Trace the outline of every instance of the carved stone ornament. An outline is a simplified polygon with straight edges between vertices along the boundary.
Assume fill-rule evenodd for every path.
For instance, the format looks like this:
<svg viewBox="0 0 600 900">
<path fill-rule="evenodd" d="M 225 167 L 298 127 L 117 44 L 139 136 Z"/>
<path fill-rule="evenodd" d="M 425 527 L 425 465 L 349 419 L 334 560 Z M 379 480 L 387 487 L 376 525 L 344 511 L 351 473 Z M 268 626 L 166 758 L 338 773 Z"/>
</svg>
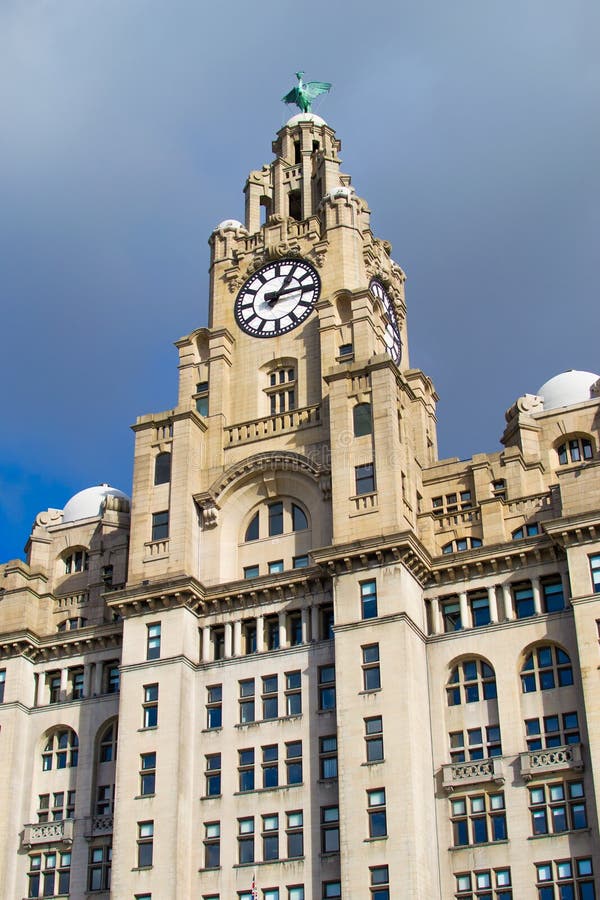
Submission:
<svg viewBox="0 0 600 900">
<path fill-rule="evenodd" d="M 530 394 L 525 394 L 517 399 L 517 401 L 505 412 L 505 418 L 507 422 L 511 422 L 518 414 L 532 415 L 536 413 L 543 412 L 544 406 L 542 397 Z"/>
<path fill-rule="evenodd" d="M 62 521 L 63 511 L 52 508 L 37 514 L 35 521 L 35 525 L 45 527 L 58 524 Z"/>
<path fill-rule="evenodd" d="M 592 384 L 590 388 L 590 392 L 591 396 L 595 397 L 600 396 L 600 379 L 597 380 L 597 381 Z"/>
<path fill-rule="evenodd" d="M 200 511 L 203 528 L 214 528 L 218 523 L 218 512 L 219 508 L 212 496 L 206 494 L 202 496 L 196 496 L 195 500 Z"/>
</svg>

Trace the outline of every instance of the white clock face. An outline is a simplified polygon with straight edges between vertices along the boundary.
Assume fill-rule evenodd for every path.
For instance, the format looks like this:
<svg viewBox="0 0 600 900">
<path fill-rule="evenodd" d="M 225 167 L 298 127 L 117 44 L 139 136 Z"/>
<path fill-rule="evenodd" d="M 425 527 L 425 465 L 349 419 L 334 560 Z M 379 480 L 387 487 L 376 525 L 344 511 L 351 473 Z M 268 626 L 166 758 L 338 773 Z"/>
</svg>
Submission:
<svg viewBox="0 0 600 900">
<path fill-rule="evenodd" d="M 276 337 L 294 329 L 310 315 L 320 294 L 320 279 L 314 268 L 301 259 L 284 259 L 264 265 L 247 280 L 240 290 L 235 301 L 234 312 L 237 323 L 242 330 L 253 336 L 263 338 Z"/>
<path fill-rule="evenodd" d="M 402 353 L 402 344 L 400 332 L 398 327 L 393 303 L 380 281 L 376 279 L 372 279 L 369 286 L 370 290 L 377 298 L 381 300 L 384 309 L 386 325 L 385 326 L 385 340 L 388 351 L 391 357 L 398 366 L 400 362 Z"/>
</svg>

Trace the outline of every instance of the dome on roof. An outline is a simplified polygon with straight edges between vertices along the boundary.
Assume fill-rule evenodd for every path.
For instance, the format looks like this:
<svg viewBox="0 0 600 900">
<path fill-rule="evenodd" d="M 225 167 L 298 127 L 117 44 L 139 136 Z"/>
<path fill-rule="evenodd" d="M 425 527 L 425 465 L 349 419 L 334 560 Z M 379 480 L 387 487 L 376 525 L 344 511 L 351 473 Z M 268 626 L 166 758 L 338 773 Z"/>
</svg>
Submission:
<svg viewBox="0 0 600 900">
<path fill-rule="evenodd" d="M 292 117 L 286 122 L 286 126 L 291 127 L 303 121 L 309 121 L 317 125 L 325 125 L 327 124 L 324 119 L 314 113 L 300 112 Z"/>
<path fill-rule="evenodd" d="M 584 402 L 591 399 L 595 396 L 590 389 L 600 379 L 599 375 L 590 372 L 574 370 L 570 370 L 553 377 L 542 385 L 536 393 L 543 398 L 545 411 Z"/>
<path fill-rule="evenodd" d="M 239 228 L 246 230 L 242 222 L 232 219 L 226 219 L 221 222 L 216 226 L 215 230 L 236 230 Z"/>
<path fill-rule="evenodd" d="M 104 483 L 103 484 L 85 489 L 75 494 L 67 503 L 64 508 L 62 518 L 63 524 L 77 521 L 82 519 L 93 518 L 101 516 L 107 504 L 108 498 L 115 498 L 126 502 L 126 507 L 129 508 L 129 497 L 123 492 Z"/>
</svg>

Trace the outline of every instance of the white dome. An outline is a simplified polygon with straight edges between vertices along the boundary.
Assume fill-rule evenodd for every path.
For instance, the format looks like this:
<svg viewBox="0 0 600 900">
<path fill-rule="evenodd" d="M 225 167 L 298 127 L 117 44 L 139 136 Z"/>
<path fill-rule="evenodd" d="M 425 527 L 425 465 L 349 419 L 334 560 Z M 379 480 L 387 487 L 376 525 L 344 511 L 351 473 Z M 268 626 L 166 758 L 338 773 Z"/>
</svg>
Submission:
<svg viewBox="0 0 600 900">
<path fill-rule="evenodd" d="M 286 122 L 286 126 L 293 126 L 303 121 L 308 121 L 318 125 L 325 125 L 327 124 L 324 119 L 314 113 L 300 112 L 292 117 Z"/>
<path fill-rule="evenodd" d="M 539 388 L 537 394 L 543 398 L 545 411 L 584 402 L 593 398 L 591 387 L 600 377 L 596 374 L 590 372 L 574 370 L 569 370 L 550 379 Z"/>
<path fill-rule="evenodd" d="M 107 497 L 113 497 L 125 500 L 129 505 L 129 497 L 123 492 L 105 483 L 100 485 L 84 489 L 70 498 L 63 510 L 62 522 L 67 523 L 89 518 L 94 518 L 102 515 Z"/>
<path fill-rule="evenodd" d="M 215 231 L 222 230 L 236 230 L 239 228 L 246 230 L 244 225 L 240 221 L 232 219 L 228 219 L 222 221 L 216 226 Z"/>
</svg>

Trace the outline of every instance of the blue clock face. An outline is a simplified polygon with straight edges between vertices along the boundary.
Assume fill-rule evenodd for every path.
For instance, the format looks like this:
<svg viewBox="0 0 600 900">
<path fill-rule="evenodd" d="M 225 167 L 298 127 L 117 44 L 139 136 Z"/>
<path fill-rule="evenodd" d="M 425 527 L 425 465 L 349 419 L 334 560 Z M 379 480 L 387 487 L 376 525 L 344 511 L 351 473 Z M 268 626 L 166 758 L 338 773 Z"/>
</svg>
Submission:
<svg viewBox="0 0 600 900">
<path fill-rule="evenodd" d="M 402 353 L 402 343 L 393 303 L 386 290 L 378 279 L 372 279 L 370 283 L 369 288 L 374 295 L 380 300 L 384 308 L 385 330 L 384 338 L 388 352 L 396 365 L 400 364 Z"/>
<path fill-rule="evenodd" d="M 266 264 L 249 277 L 238 293 L 234 307 L 234 313 L 237 324 L 245 332 L 255 337 L 264 338 L 272 338 L 288 333 L 302 323 L 311 313 L 320 294 L 320 279 L 316 271 L 312 266 L 300 259 L 285 259 Z"/>
</svg>

